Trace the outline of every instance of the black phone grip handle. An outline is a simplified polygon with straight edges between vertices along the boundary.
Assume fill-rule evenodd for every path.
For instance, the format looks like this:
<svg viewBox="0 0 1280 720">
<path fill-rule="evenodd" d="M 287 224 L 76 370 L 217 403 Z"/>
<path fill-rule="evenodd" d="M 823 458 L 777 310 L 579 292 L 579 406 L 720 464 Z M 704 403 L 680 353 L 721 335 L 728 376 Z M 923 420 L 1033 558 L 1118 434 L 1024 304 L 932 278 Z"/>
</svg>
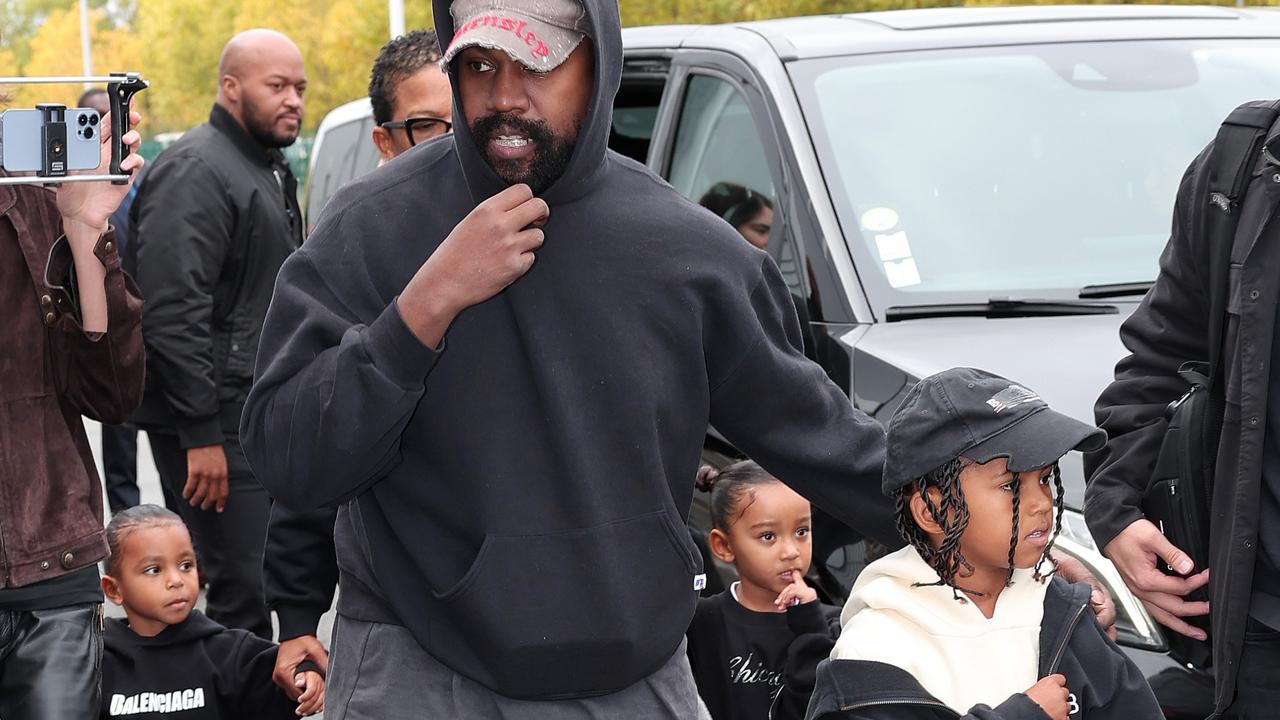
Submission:
<svg viewBox="0 0 1280 720">
<path fill-rule="evenodd" d="M 110 175 L 132 174 L 121 170 L 120 164 L 129 155 L 129 149 L 124 143 L 122 139 L 129 129 L 129 119 L 132 99 L 135 94 L 147 88 L 149 84 L 136 73 L 114 73 L 110 75 L 121 79 L 108 83 L 107 90 L 110 104 L 111 126 L 111 152 Z M 127 184 L 127 180 L 113 180 L 112 183 L 119 185 Z"/>
</svg>

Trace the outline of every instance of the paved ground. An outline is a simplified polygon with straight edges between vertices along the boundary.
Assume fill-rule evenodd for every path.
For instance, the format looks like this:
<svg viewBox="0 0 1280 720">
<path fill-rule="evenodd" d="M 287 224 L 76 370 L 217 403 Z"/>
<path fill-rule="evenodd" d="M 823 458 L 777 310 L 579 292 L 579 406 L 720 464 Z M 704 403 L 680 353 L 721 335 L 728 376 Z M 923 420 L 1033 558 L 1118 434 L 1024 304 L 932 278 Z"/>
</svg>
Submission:
<svg viewBox="0 0 1280 720">
<path fill-rule="evenodd" d="M 151 455 L 151 451 L 145 433 L 140 433 L 138 452 L 138 480 L 142 502 L 164 505 L 158 477 Z M 94 421 L 86 420 L 85 425 L 100 475 L 102 471 L 101 458 L 100 425 Z M 322 617 L 319 632 L 319 636 L 323 644 L 328 647 L 332 631 L 332 625 L 334 614 L 332 610 Z M 124 617 L 123 610 L 107 602 L 107 615 L 111 617 Z M 203 591 L 196 607 L 203 610 L 205 601 Z M 323 714 L 312 716 L 322 720 Z M 104 509 L 106 504 L 104 497 Z"/>
</svg>

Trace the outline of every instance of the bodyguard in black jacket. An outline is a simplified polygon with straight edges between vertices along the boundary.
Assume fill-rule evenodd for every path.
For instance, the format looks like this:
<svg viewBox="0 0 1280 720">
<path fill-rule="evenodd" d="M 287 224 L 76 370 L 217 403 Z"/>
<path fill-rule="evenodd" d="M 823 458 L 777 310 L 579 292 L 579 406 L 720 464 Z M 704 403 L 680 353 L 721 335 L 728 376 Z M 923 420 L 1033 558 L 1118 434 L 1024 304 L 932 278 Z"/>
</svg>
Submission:
<svg viewBox="0 0 1280 720">
<path fill-rule="evenodd" d="M 1039 678 L 1061 673 L 1066 679 L 1066 687 L 1070 690 L 1068 720 L 1159 720 L 1159 711 L 1145 678 L 1093 619 L 1089 606 L 1091 587 L 1083 583 L 1071 584 L 1055 576 L 1047 587 L 1039 646 Z M 891 664 L 861 660 L 828 660 L 818 664 L 816 685 L 805 715 L 806 720 L 1044 720 L 1047 716 L 1037 703 L 1025 694 L 1015 694 L 994 708 L 980 704 L 962 716 L 928 693 L 909 672 Z M 812 634 L 797 640 L 792 654 L 828 654 L 833 644 L 825 634 Z M 796 717 L 795 693 L 783 693 L 770 716 L 775 720 Z"/>
<path fill-rule="evenodd" d="M 214 105 L 207 123 L 189 131 L 159 156 L 132 208 L 138 236 L 128 249 L 127 264 L 134 268 L 146 299 L 143 324 L 148 354 L 148 386 L 143 404 L 133 417 L 139 425 L 175 434 L 184 448 L 219 444 L 227 433 L 238 433 L 239 416 L 251 385 L 258 340 L 279 266 L 303 241 L 295 179 L 279 150 L 261 147 L 222 105 Z"/>
<path fill-rule="evenodd" d="M 1211 636 L 1216 682 L 1216 712 L 1223 712 L 1240 692 L 1235 708 L 1256 703 L 1265 717 L 1277 711 L 1267 696 L 1280 679 L 1280 504 L 1280 371 L 1274 339 L 1280 283 L 1280 227 L 1270 221 L 1280 203 L 1280 166 L 1260 153 L 1243 198 L 1228 210 L 1241 213 L 1229 273 L 1229 300 L 1222 353 L 1226 409 L 1217 459 L 1210 523 Z M 1121 330 L 1121 339 L 1132 354 L 1117 365 L 1115 382 L 1099 397 L 1096 418 L 1111 438 L 1106 449 L 1087 459 L 1091 473 L 1084 510 L 1092 535 L 1147 604 L 1164 624 L 1198 633 L 1172 615 L 1204 615 L 1204 603 L 1182 603 L 1179 596 L 1198 582 L 1160 576 L 1146 551 L 1168 550 L 1155 526 L 1142 518 L 1141 501 L 1166 428 L 1165 407 L 1188 390 L 1176 371 L 1185 361 L 1208 361 L 1210 258 L 1213 251 L 1202 230 L 1207 214 L 1225 211 L 1210 201 L 1208 164 L 1213 150 L 1212 144 L 1190 166 L 1178 191 L 1170 240 L 1161 258 L 1157 282 Z M 1268 142 L 1271 158 L 1280 150 L 1275 137 Z M 1177 565 L 1181 552 L 1168 559 Z M 1134 581 L 1135 567 L 1144 578 Z"/>
<path fill-rule="evenodd" d="M 190 131 L 159 156 L 131 210 L 137 235 L 130 248 L 132 266 L 145 300 L 142 322 L 148 361 L 146 397 L 133 422 L 148 431 L 160 478 L 173 495 L 190 501 L 180 503 L 210 583 L 208 610 L 212 620 L 270 637 L 271 627 L 263 599 L 261 562 L 270 498 L 252 474 L 239 443 L 238 421 L 251 384 L 259 336 L 279 267 L 302 242 L 302 225 L 295 182 L 278 148 L 292 144 L 300 127 L 305 76 L 301 54 L 289 39 L 273 31 L 255 30 L 236 35 L 223 52 L 219 92 L 208 123 Z"/>
</svg>

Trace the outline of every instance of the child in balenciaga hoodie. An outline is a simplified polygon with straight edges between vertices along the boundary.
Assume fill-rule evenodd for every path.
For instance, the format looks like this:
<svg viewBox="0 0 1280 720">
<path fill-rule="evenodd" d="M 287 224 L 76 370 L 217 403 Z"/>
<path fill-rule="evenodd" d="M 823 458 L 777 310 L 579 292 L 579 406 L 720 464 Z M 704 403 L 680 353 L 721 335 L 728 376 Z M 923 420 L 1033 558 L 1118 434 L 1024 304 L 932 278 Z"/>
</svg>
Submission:
<svg viewBox="0 0 1280 720">
<path fill-rule="evenodd" d="M 1057 461 L 1069 452 L 1098 450 L 1106 441 L 1103 432 L 1052 410 L 1036 393 L 1005 379 L 978 370 L 952 369 L 920 381 L 908 394 L 890 421 L 883 490 L 896 501 L 897 525 L 909 546 L 869 565 L 860 576 L 842 613 L 842 631 L 827 661 L 819 665 L 814 694 L 805 717 L 817 720 L 943 719 L 988 720 L 1155 720 L 1163 715 L 1142 674 L 1097 625 L 1089 608 L 1091 588 L 1053 577 L 1056 567 L 1049 553 L 1062 519 L 1062 484 Z M 829 641 L 814 635 L 815 647 Z"/>
<path fill-rule="evenodd" d="M 155 505 L 143 505 L 117 513 L 105 531 L 110 553 L 102 583 L 107 598 L 124 608 L 128 620 L 108 619 L 104 636 L 101 718 L 128 717 L 132 720 L 174 718 L 186 720 L 282 720 L 323 710 L 324 682 L 318 666 L 308 660 L 300 664 L 295 678 L 297 701 L 271 681 L 279 646 L 244 630 L 227 629 L 194 609 L 198 588 L 195 553 L 187 528 L 176 514 Z"/>
</svg>

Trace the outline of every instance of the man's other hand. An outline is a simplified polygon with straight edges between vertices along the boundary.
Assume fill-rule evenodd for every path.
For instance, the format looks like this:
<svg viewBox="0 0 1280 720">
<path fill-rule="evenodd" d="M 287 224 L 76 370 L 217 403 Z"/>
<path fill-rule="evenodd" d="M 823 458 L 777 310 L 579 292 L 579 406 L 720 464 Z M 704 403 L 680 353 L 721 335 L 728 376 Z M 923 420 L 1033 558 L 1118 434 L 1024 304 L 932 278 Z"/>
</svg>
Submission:
<svg viewBox="0 0 1280 720">
<path fill-rule="evenodd" d="M 1180 618 L 1202 616 L 1210 612 L 1209 602 L 1189 602 L 1184 599 L 1187 594 L 1205 586 L 1209 580 L 1209 572 L 1207 568 L 1192 576 L 1195 567 L 1188 555 L 1168 541 L 1155 525 L 1145 519 L 1132 522 L 1106 546 L 1104 553 L 1116 566 L 1128 587 L 1138 596 L 1155 619 L 1169 629 L 1198 640 L 1204 640 L 1208 637 L 1204 631 L 1189 624 Z M 1180 577 L 1166 575 L 1157 565 L 1162 560 L 1184 576 Z"/>
<path fill-rule="evenodd" d="M 300 676 L 296 673 L 300 663 L 307 659 L 311 660 L 327 673 L 328 653 L 315 635 L 303 635 L 282 641 L 279 646 L 276 663 L 273 673 L 273 682 L 284 690 L 291 700 L 298 701 L 305 690 L 296 683 Z"/>
<path fill-rule="evenodd" d="M 187 449 L 188 478 L 181 494 L 191 505 L 205 511 L 213 507 L 220 514 L 224 509 L 229 495 L 227 462 L 224 448 L 220 444 Z"/>
</svg>

